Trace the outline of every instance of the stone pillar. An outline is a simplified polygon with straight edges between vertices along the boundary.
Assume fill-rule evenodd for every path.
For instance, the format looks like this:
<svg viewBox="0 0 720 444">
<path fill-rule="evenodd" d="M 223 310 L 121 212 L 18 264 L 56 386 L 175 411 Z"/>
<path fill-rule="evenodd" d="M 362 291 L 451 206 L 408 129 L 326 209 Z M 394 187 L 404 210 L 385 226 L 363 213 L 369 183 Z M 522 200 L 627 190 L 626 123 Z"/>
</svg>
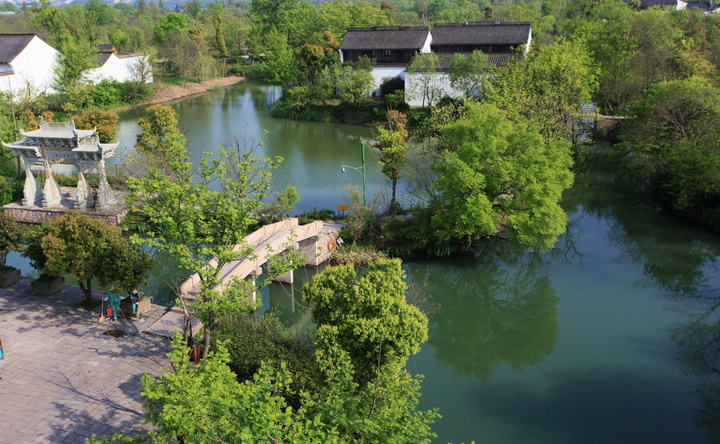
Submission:
<svg viewBox="0 0 720 444">
<path fill-rule="evenodd" d="M 254 304 L 257 300 L 257 292 L 255 288 L 255 277 L 262 274 L 262 268 L 260 267 L 247 274 L 249 275 L 245 279 L 246 284 L 245 285 L 245 290 L 249 292 L 249 296 Z"/>
<path fill-rule="evenodd" d="M 43 195 L 41 206 L 45 208 L 56 206 L 60 204 L 62 199 L 60 189 L 52 174 L 52 170 L 48 161 L 46 159 L 44 162 L 45 167 Z"/>
<path fill-rule="evenodd" d="M 107 181 L 105 169 L 104 158 L 100 158 L 97 165 L 99 177 L 99 187 L 96 205 L 96 209 L 100 211 L 105 211 L 111 208 L 117 204 L 114 194 Z"/>
<path fill-rule="evenodd" d="M 82 170 L 83 167 L 77 166 L 78 174 L 78 182 L 76 192 L 76 200 L 74 208 L 79 209 L 87 209 L 92 208 L 93 199 L 92 194 L 92 190 L 87 182 Z"/>
<path fill-rule="evenodd" d="M 23 156 L 23 161 L 26 175 L 23 192 L 23 198 L 21 202 L 23 206 L 29 206 L 40 205 L 43 199 L 43 194 L 42 190 L 38 185 L 33 174 L 31 167 L 31 162 Z"/>
<path fill-rule="evenodd" d="M 306 261 L 306 265 L 311 266 L 318 266 L 322 262 L 321 258 L 324 246 L 320 245 L 319 238 L 321 236 L 314 236 L 299 242 L 299 248 L 301 252 L 305 257 Z"/>
<path fill-rule="evenodd" d="M 289 271 L 285 273 L 274 278 L 273 281 L 277 282 L 293 284 L 294 280 L 294 275 L 293 270 L 289 270 Z M 287 247 L 295 250 L 299 249 L 299 243 L 296 242 L 291 245 L 286 245 Z M 280 253 L 278 256 L 282 258 L 284 253 Z"/>
</svg>

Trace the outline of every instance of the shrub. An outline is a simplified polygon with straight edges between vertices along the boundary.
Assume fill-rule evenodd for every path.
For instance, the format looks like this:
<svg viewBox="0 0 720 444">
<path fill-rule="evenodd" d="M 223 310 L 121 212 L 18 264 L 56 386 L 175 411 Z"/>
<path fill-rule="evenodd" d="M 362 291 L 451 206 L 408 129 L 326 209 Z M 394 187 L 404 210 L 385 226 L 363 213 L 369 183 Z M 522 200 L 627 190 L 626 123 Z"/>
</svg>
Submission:
<svg viewBox="0 0 720 444">
<path fill-rule="evenodd" d="M 267 312 L 262 318 L 258 318 L 253 315 L 242 315 L 224 322 L 221 330 L 215 332 L 214 337 L 217 341 L 229 340 L 227 344 L 231 359 L 230 366 L 240 380 L 250 378 L 259 370 L 262 362 L 277 366 L 281 362 L 285 362 L 288 370 L 292 375 L 292 392 L 303 390 L 313 393 L 317 391 L 319 373 L 316 368 L 314 352 L 314 345 L 311 335 L 304 331 L 297 334 L 288 331 L 282 324 L 277 317 Z M 299 399 L 289 400 L 291 404 L 295 406 L 299 405 Z"/>
</svg>

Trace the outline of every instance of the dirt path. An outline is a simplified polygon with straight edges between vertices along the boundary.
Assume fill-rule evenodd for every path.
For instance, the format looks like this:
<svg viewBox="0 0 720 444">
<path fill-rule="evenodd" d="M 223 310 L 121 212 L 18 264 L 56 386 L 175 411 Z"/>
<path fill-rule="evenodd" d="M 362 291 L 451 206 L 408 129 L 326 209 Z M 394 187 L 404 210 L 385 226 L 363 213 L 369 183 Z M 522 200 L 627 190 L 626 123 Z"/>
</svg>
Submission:
<svg viewBox="0 0 720 444">
<path fill-rule="evenodd" d="M 187 97 L 207 92 L 215 88 L 223 88 L 246 80 L 246 77 L 236 76 L 226 77 L 208 80 L 200 83 L 185 83 L 178 85 L 165 86 L 161 85 L 156 92 L 154 96 L 150 101 L 138 106 L 144 106 L 171 103 Z"/>
</svg>

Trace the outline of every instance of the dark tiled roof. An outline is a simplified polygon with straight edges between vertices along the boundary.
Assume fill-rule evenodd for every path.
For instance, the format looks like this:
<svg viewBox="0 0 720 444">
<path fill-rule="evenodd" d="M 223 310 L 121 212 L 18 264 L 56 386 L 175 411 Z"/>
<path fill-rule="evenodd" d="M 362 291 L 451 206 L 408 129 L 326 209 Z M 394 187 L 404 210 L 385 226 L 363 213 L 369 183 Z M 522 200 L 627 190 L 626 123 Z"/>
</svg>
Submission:
<svg viewBox="0 0 720 444">
<path fill-rule="evenodd" d="M 677 6 L 677 0 L 641 0 L 641 4 L 640 9 L 646 9 L 655 6 Z"/>
<path fill-rule="evenodd" d="M 530 22 L 516 23 L 482 22 L 467 22 L 465 23 L 435 24 L 432 31 L 432 45 L 483 45 L 502 44 L 515 46 L 527 43 L 531 30 Z"/>
<path fill-rule="evenodd" d="M 36 35 L 32 34 L 0 34 L 0 63 L 9 63 L 19 55 Z"/>
<path fill-rule="evenodd" d="M 114 46 L 111 44 L 98 44 L 98 52 L 102 52 L 100 53 L 107 52 L 113 52 L 114 50 Z"/>
<path fill-rule="evenodd" d="M 700 9 L 704 11 L 713 11 L 719 8 L 717 5 L 712 5 L 711 6 L 709 2 L 688 2 L 686 6 L 686 8 L 695 8 Z"/>
<path fill-rule="evenodd" d="M 487 55 L 489 64 L 495 67 L 500 67 L 505 65 L 512 59 L 519 55 L 516 53 L 492 53 Z M 458 54 L 469 55 L 469 53 L 436 53 L 438 57 L 441 71 L 446 71 L 455 55 Z"/>
<path fill-rule="evenodd" d="M 110 51 L 110 53 L 106 52 L 101 52 L 99 53 L 98 54 L 98 66 L 102 66 L 105 64 L 112 54 Z"/>
<path fill-rule="evenodd" d="M 383 49 L 392 50 L 409 49 L 418 50 L 424 45 L 429 33 L 429 27 L 377 26 L 376 27 L 356 28 L 349 28 L 345 38 L 340 46 L 340 50 L 370 50 L 374 49 L 385 50 Z"/>
</svg>

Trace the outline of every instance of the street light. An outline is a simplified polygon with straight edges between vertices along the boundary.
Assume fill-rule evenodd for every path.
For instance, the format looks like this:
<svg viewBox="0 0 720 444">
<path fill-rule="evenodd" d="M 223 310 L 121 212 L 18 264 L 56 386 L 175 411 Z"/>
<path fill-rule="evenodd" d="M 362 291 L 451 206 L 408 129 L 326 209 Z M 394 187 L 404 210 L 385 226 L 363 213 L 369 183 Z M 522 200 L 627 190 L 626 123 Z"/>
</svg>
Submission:
<svg viewBox="0 0 720 444">
<path fill-rule="evenodd" d="M 366 182 L 365 159 L 365 144 L 363 141 L 361 144 L 361 151 L 362 167 L 356 167 L 344 165 L 341 166 L 341 172 L 344 173 L 346 172 L 346 167 L 354 170 L 361 174 L 363 179 L 363 206 L 367 206 L 366 201 Z"/>
</svg>

